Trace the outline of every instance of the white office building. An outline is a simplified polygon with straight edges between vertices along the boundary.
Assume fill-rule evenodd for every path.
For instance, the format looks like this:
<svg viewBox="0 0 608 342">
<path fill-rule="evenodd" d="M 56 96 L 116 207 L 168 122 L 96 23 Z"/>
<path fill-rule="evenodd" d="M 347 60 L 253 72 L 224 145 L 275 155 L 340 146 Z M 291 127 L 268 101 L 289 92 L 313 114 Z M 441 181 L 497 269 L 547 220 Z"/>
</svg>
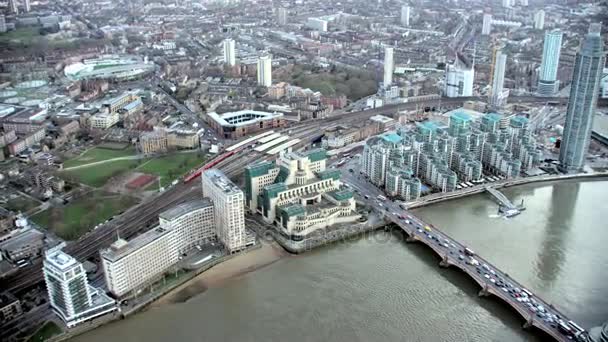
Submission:
<svg viewBox="0 0 608 342">
<path fill-rule="evenodd" d="M 391 47 L 386 47 L 384 53 L 384 70 L 383 85 L 386 89 L 388 87 L 392 84 L 392 80 L 394 69 L 394 49 Z"/>
<path fill-rule="evenodd" d="M 263 56 L 258 59 L 257 68 L 257 81 L 258 85 L 266 87 L 270 87 L 272 84 L 272 60 L 271 56 Z"/>
<path fill-rule="evenodd" d="M 457 57 L 454 63 L 447 66 L 446 71 L 444 94 L 448 97 L 468 97 L 473 95 L 474 73 L 474 65 L 468 65 L 462 61 Z"/>
<path fill-rule="evenodd" d="M 482 32 L 483 35 L 488 35 L 491 33 L 492 23 L 493 17 L 492 19 L 492 14 L 489 14 L 487 13 L 483 15 Z"/>
<path fill-rule="evenodd" d="M 54 312 L 64 321 L 68 328 L 70 328 L 78 324 L 113 311 L 117 308 L 114 301 L 106 295 L 102 289 L 98 289 L 93 287 L 88 284 L 86 273 L 81 263 L 69 255 L 61 251 L 63 244 L 46 252 L 43 264 L 43 273 L 48 293 L 49 303 Z"/>
<path fill-rule="evenodd" d="M 236 65 L 236 56 L 235 41 L 232 39 L 225 39 L 223 42 L 224 63 L 230 66 L 232 66 Z"/>
<path fill-rule="evenodd" d="M 133 291 L 148 285 L 161 278 L 170 267 L 179 261 L 179 255 L 174 236 L 170 230 L 157 226 L 129 241 L 120 238 L 108 248 L 100 251 L 105 278 L 109 291 L 117 297 L 123 297 L 133 294 Z"/>
<path fill-rule="evenodd" d="M 545 33 L 543 52 L 539 77 L 538 92 L 539 96 L 553 96 L 558 90 L 559 84 L 557 80 L 557 75 L 561 50 L 562 38 L 562 32 L 559 30 L 555 30 Z"/>
<path fill-rule="evenodd" d="M 24 0 L 24 8 L 25 12 L 30 12 L 31 10 L 30 0 Z"/>
<path fill-rule="evenodd" d="M 242 190 L 220 171 L 215 169 L 211 169 L 203 172 L 201 176 L 202 182 L 202 190 L 204 196 L 210 198 L 213 203 L 216 222 L 216 233 L 219 240 L 229 252 L 233 252 L 241 250 L 255 243 L 255 237 L 250 234 L 245 228 L 244 207 L 244 195 Z"/>
<path fill-rule="evenodd" d="M 508 90 L 504 90 L 504 82 L 506 69 L 507 55 L 500 50 L 495 53 L 494 67 L 494 71 L 491 85 L 490 96 L 489 101 L 492 106 L 496 107 L 500 107 L 504 105 L 508 96 Z"/>
<path fill-rule="evenodd" d="M 403 5 L 401 8 L 401 12 L 400 21 L 402 26 L 409 27 L 410 25 L 410 6 L 407 5 Z"/>
<path fill-rule="evenodd" d="M 180 254 L 192 250 L 195 246 L 208 241 L 215 240 L 216 233 L 214 211 L 212 201 L 207 198 L 184 203 L 163 212 L 159 214 L 159 223 L 162 228 L 173 231 L 173 243 Z"/>
<path fill-rule="evenodd" d="M 535 13 L 534 18 L 534 28 L 539 30 L 543 30 L 544 29 L 545 21 L 545 11 L 542 9 Z"/>
<path fill-rule="evenodd" d="M 134 294 L 134 291 L 151 284 L 162 277 L 180 259 L 180 255 L 193 249 L 198 245 L 214 240 L 216 236 L 214 205 L 209 198 L 184 203 L 163 212 L 159 216 L 159 225 L 129 241 L 118 239 L 108 248 L 100 252 L 105 276 L 109 291 L 119 298 Z"/>
</svg>

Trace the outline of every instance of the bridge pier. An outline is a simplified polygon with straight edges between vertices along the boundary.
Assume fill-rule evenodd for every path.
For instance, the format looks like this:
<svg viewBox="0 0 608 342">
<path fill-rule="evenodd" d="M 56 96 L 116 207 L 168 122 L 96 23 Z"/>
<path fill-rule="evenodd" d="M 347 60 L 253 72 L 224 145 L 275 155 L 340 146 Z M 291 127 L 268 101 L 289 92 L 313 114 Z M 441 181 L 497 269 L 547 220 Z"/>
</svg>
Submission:
<svg viewBox="0 0 608 342">
<path fill-rule="evenodd" d="M 490 295 L 490 292 L 488 290 L 488 286 L 487 284 L 479 291 L 478 296 L 481 297 L 486 297 Z"/>
<path fill-rule="evenodd" d="M 451 264 L 449 262 L 447 255 L 446 255 L 439 264 L 440 267 L 447 268 L 451 266 Z"/>
<path fill-rule="evenodd" d="M 533 327 L 533 316 L 530 316 L 523 325 L 523 329 L 528 329 L 532 327 Z"/>
<path fill-rule="evenodd" d="M 417 242 L 418 240 L 418 238 L 414 235 L 410 235 L 406 238 L 406 242 L 410 243 Z"/>
</svg>

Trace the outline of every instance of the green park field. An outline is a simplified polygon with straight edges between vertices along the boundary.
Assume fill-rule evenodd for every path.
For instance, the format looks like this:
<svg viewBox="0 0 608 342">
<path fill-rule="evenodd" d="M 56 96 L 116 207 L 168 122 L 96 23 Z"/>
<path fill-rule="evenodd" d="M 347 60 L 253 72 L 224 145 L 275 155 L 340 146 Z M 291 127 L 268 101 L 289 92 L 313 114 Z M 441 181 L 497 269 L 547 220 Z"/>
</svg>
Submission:
<svg viewBox="0 0 608 342">
<path fill-rule="evenodd" d="M 136 204 L 137 200 L 133 197 L 121 195 L 104 193 L 101 191 L 95 191 L 75 200 L 65 206 L 50 208 L 31 217 L 34 222 L 52 231 L 60 237 L 67 240 L 75 240 L 77 239 L 98 224 L 103 222 L 115 215 Z"/>
</svg>

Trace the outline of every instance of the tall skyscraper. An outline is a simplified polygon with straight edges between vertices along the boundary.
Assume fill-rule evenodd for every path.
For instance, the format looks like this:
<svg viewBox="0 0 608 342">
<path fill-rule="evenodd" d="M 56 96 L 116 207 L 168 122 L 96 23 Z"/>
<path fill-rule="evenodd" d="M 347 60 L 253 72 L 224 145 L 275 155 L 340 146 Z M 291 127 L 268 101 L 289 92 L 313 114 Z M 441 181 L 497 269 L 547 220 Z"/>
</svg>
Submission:
<svg viewBox="0 0 608 342">
<path fill-rule="evenodd" d="M 545 11 L 541 9 L 534 15 L 534 28 L 537 29 L 542 30 L 544 29 L 545 17 Z"/>
<path fill-rule="evenodd" d="M 562 36 L 562 32 L 558 29 L 551 31 L 547 31 L 545 34 L 542 60 L 539 78 L 538 93 L 541 96 L 553 96 L 558 89 L 557 74 L 561 50 Z"/>
<path fill-rule="evenodd" d="M 94 288 L 88 284 L 86 273 L 81 263 L 61 250 L 62 244 L 46 252 L 43 264 L 43 274 L 45 279 L 50 305 L 54 312 L 65 322 L 69 328 L 85 321 L 112 311 L 116 310 L 115 302 L 104 294 L 103 290 Z"/>
<path fill-rule="evenodd" d="M 272 86 L 272 60 L 271 56 L 267 55 L 268 56 L 263 56 L 258 59 L 257 68 L 257 79 L 258 85 L 268 87 Z"/>
<path fill-rule="evenodd" d="M 401 25 L 408 27 L 410 26 L 410 6 L 408 5 L 403 5 L 401 8 L 401 14 L 400 19 Z"/>
<path fill-rule="evenodd" d="M 384 57 L 384 70 L 383 85 L 385 88 L 390 86 L 392 83 L 392 79 L 394 68 L 394 60 L 393 56 L 394 50 L 392 47 L 387 47 L 385 48 Z"/>
<path fill-rule="evenodd" d="M 229 252 L 233 252 L 244 249 L 245 247 L 254 243 L 255 239 L 245 230 L 244 205 L 245 198 L 242 190 L 237 186 L 220 171 L 216 169 L 211 169 L 203 172 L 201 176 L 203 196 L 210 198 L 213 203 L 217 230 L 217 235 L 219 239 Z"/>
<path fill-rule="evenodd" d="M 457 57 L 453 64 L 447 65 L 444 92 L 447 97 L 468 97 L 473 95 L 474 71 L 474 65 L 469 64 Z"/>
<path fill-rule="evenodd" d="M 493 65 L 493 74 L 489 101 L 492 106 L 496 107 L 500 107 L 504 105 L 506 100 L 507 95 L 505 93 L 504 86 L 504 82 L 506 69 L 507 55 L 502 52 L 502 50 L 497 50 L 495 53 Z"/>
<path fill-rule="evenodd" d="M 487 13 L 483 15 L 482 32 L 483 35 L 488 35 L 491 33 L 492 21 L 492 14 L 489 14 Z"/>
<path fill-rule="evenodd" d="M 287 20 L 288 12 L 286 8 L 281 8 L 283 7 L 279 8 L 278 9 L 277 15 L 278 19 L 278 24 L 281 25 L 285 25 L 287 24 Z"/>
<path fill-rule="evenodd" d="M 9 0 L 8 6 L 9 4 L 9 9 L 10 13 L 17 14 L 19 13 L 18 7 L 17 0 Z"/>
<path fill-rule="evenodd" d="M 601 24 L 592 24 L 576 55 L 569 99 L 566 114 L 566 118 L 559 156 L 560 169 L 565 172 L 571 172 L 580 170 L 584 167 L 585 155 L 588 151 L 599 89 L 599 85 L 605 63 L 605 58 L 602 39 L 600 34 L 601 30 Z"/>
<path fill-rule="evenodd" d="M 224 63 L 230 66 L 232 66 L 236 65 L 235 41 L 232 39 L 224 39 L 223 43 Z"/>
</svg>

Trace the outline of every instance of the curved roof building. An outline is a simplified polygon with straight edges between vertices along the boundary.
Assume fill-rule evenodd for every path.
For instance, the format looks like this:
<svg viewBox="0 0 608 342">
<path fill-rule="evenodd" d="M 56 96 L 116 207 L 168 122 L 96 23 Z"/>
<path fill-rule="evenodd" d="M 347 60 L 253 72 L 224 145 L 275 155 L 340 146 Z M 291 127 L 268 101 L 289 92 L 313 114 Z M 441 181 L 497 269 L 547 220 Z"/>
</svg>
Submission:
<svg viewBox="0 0 608 342">
<path fill-rule="evenodd" d="M 104 56 L 94 59 L 88 59 L 66 66 L 63 73 L 69 78 L 73 80 L 92 79 L 132 79 L 144 76 L 154 70 L 154 64 L 138 58 L 134 56 Z"/>
</svg>

